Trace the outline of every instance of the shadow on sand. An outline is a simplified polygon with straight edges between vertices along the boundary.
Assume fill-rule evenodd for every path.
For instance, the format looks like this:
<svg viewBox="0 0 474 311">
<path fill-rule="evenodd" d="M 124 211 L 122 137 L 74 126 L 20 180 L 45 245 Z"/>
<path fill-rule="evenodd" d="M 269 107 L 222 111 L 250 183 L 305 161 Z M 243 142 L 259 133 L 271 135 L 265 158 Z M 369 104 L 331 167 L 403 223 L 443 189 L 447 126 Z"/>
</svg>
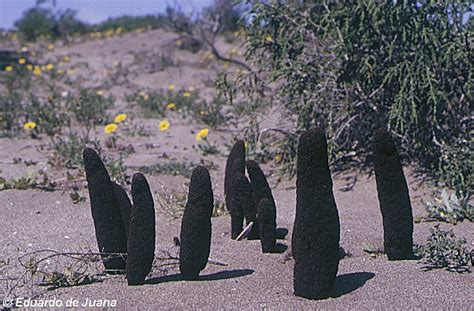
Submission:
<svg viewBox="0 0 474 311">
<path fill-rule="evenodd" d="M 350 293 L 361 287 L 369 280 L 373 278 L 376 274 L 369 272 L 355 272 L 357 273 L 352 273 L 340 275 L 339 274 L 336 278 L 334 289 L 331 295 L 332 298 L 336 298 Z"/>
<path fill-rule="evenodd" d="M 206 275 L 200 275 L 196 281 L 207 281 L 220 280 L 236 278 L 252 274 L 255 271 L 251 269 L 239 269 L 235 270 L 230 270 L 218 272 Z M 150 279 L 145 281 L 145 284 L 157 284 L 169 282 L 183 281 L 181 274 L 172 274 L 174 275 L 169 275 Z"/>
</svg>

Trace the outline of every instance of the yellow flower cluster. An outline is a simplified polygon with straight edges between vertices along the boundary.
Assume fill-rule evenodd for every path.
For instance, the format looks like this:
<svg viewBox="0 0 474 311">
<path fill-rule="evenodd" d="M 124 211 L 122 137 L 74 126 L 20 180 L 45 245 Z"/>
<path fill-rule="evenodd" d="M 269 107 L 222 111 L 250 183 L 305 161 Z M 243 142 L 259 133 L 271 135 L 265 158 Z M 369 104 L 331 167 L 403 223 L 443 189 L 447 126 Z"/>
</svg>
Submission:
<svg viewBox="0 0 474 311">
<path fill-rule="evenodd" d="M 118 124 L 126 120 L 127 119 L 127 115 L 123 113 L 122 114 L 118 114 L 114 119 L 114 123 L 110 123 L 105 126 L 104 129 L 104 133 L 109 134 L 116 132 L 118 128 Z"/>
</svg>

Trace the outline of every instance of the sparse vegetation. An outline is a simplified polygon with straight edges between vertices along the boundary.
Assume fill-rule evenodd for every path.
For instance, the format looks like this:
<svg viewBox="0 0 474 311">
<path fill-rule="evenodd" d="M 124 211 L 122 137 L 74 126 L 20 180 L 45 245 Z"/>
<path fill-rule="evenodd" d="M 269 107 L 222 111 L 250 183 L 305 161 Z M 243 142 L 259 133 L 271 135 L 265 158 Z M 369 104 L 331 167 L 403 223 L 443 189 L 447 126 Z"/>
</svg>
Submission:
<svg viewBox="0 0 474 311">
<path fill-rule="evenodd" d="M 468 250 L 466 246 L 466 239 L 462 238 L 458 239 L 451 229 L 449 230 L 442 230 L 438 224 L 431 229 L 431 235 L 426 244 L 420 247 L 418 251 L 422 257 L 423 268 L 427 270 L 440 269 L 445 269 L 452 272 L 456 272 L 460 273 L 465 272 L 470 272 L 470 266 L 472 266 L 472 259 L 474 254 L 472 250 Z"/>
</svg>

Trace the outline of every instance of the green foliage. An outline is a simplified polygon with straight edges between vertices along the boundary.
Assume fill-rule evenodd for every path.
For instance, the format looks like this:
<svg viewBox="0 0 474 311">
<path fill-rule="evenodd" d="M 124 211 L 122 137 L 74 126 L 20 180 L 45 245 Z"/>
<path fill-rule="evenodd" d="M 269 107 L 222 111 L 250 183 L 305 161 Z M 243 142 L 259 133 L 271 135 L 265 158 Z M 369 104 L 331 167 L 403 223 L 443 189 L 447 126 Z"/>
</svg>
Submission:
<svg viewBox="0 0 474 311">
<path fill-rule="evenodd" d="M 137 169 L 145 174 L 158 175 L 160 174 L 176 176 L 180 175 L 190 179 L 193 170 L 195 166 L 192 163 L 182 162 L 171 160 L 173 161 L 168 161 L 164 163 L 160 163 L 146 166 L 142 166 Z"/>
<path fill-rule="evenodd" d="M 15 22 L 15 25 L 25 38 L 26 40 L 31 41 L 35 41 L 41 37 L 52 37 L 55 25 L 55 19 L 52 13 L 49 9 L 38 7 L 34 7 L 22 13 L 24 14 L 20 19 Z"/>
<path fill-rule="evenodd" d="M 466 219 L 470 221 L 474 221 L 474 207 L 467 197 L 459 197 L 453 192 L 450 197 L 447 191 L 443 189 L 439 197 L 434 198 L 434 200 L 429 202 L 425 203 L 425 207 L 428 213 L 428 218 L 425 220 L 436 220 L 448 222 L 455 224 L 459 221 Z"/>
<path fill-rule="evenodd" d="M 161 15 L 152 15 L 136 16 L 124 15 L 122 16 L 109 18 L 105 21 L 91 27 L 89 31 L 106 31 L 112 29 L 116 29 L 120 27 L 126 31 L 130 31 L 138 29 L 144 29 L 153 28 L 153 29 L 161 27 L 165 24 L 166 20 L 165 16 Z"/>
<path fill-rule="evenodd" d="M 92 140 L 85 136 L 78 135 L 78 133 L 72 132 L 65 136 L 59 136 L 52 138 L 49 147 L 52 152 L 49 157 L 49 164 L 55 167 L 62 168 L 68 168 L 72 169 L 81 167 L 83 162 L 82 157 L 82 152 L 85 147 L 91 147 L 99 151 L 102 149 L 98 140 Z"/>
<path fill-rule="evenodd" d="M 469 251 L 466 247 L 466 242 L 465 238 L 457 239 L 452 230 L 444 230 L 439 228 L 439 225 L 437 225 L 431 229 L 431 235 L 426 244 L 419 249 L 421 255 L 425 258 L 421 261 L 425 264 L 424 269 L 428 270 L 445 268 L 447 270 L 453 272 L 470 272 L 469 266 L 472 265 L 472 261 L 473 251 Z"/>
<path fill-rule="evenodd" d="M 6 95 L 0 95 L 0 136 L 8 136 L 18 129 L 19 119 L 23 112 L 21 102 L 21 97 L 18 92 L 14 92 Z"/>
<path fill-rule="evenodd" d="M 363 1 L 344 3 L 289 5 L 284 2 L 247 1 L 250 9 L 247 13 L 245 59 L 255 67 L 255 83 L 251 84 L 221 75 L 217 86 L 231 100 L 237 97 L 236 91 L 241 89 L 246 98 L 258 97 L 269 103 L 281 104 L 288 110 L 282 121 L 282 128 L 296 128 L 281 144 L 281 153 L 291 157 L 284 160 L 294 164 L 294 145 L 288 143 L 292 136 L 315 125 L 325 128 L 328 138 L 330 163 L 342 164 L 351 158 L 367 154 L 374 128 L 386 126 L 401 140 L 402 152 L 432 172 L 438 172 L 443 149 L 455 150 L 457 158 L 466 157 L 465 146 L 469 140 L 470 104 L 473 92 L 473 67 L 470 37 L 472 30 L 462 23 L 462 17 L 472 10 L 469 1 L 431 2 L 425 1 L 408 3 Z M 465 189 L 472 185 L 472 161 L 465 163 L 458 160 L 459 169 L 454 172 L 458 177 L 442 180 L 450 187 L 459 187 L 459 175 L 463 176 Z M 266 85 L 276 85 L 273 95 L 265 91 Z M 289 170 L 290 175 L 294 165 L 288 165 Z"/>
<path fill-rule="evenodd" d="M 66 109 L 73 114 L 75 120 L 86 127 L 92 127 L 101 124 L 105 124 L 108 120 L 107 109 L 113 107 L 115 99 L 112 95 L 105 97 L 98 91 L 86 89 L 81 89 L 78 96 L 74 98 L 68 97 Z"/>
</svg>

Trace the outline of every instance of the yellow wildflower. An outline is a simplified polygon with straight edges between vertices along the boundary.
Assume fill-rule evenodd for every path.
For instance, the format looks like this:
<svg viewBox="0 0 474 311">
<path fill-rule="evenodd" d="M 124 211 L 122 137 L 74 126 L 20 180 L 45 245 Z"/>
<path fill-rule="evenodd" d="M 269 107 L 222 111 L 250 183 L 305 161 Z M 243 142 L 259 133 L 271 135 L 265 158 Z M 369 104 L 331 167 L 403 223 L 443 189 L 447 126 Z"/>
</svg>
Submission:
<svg viewBox="0 0 474 311">
<path fill-rule="evenodd" d="M 70 60 L 70 56 L 67 55 L 63 57 L 63 61 L 65 62 L 69 62 Z"/>
<path fill-rule="evenodd" d="M 127 115 L 122 113 L 123 114 L 119 114 L 115 117 L 114 122 L 116 123 L 120 123 L 124 121 L 127 117 Z"/>
<path fill-rule="evenodd" d="M 36 127 L 36 123 L 32 121 L 28 121 L 30 122 L 26 122 L 24 125 L 24 129 L 27 130 L 32 130 Z"/>
<path fill-rule="evenodd" d="M 4 70 L 7 72 L 12 72 L 13 71 L 13 67 L 11 66 L 6 66 Z"/>
<path fill-rule="evenodd" d="M 168 120 L 164 120 L 159 123 L 159 127 L 160 131 L 165 131 L 169 129 L 170 124 Z"/>
<path fill-rule="evenodd" d="M 182 41 L 183 40 L 176 40 L 175 42 L 178 47 L 179 47 L 183 44 Z"/>
<path fill-rule="evenodd" d="M 272 36 L 271 35 L 267 35 L 265 38 L 266 42 L 271 43 L 275 42 L 274 41 Z"/>
<path fill-rule="evenodd" d="M 49 62 L 46 66 L 46 70 L 50 71 L 51 70 L 54 68 L 54 65 L 50 63 Z"/>
<path fill-rule="evenodd" d="M 97 92 L 96 90 L 96 95 L 101 96 L 103 96 L 104 92 L 102 90 L 98 90 Z"/>
<path fill-rule="evenodd" d="M 23 52 L 27 52 L 28 51 L 28 47 L 24 46 L 21 48 L 22 53 Z"/>
<path fill-rule="evenodd" d="M 183 95 L 183 97 L 190 97 L 190 92 L 184 92 Z"/>
<path fill-rule="evenodd" d="M 20 58 L 18 61 L 19 64 L 22 65 L 26 63 L 26 59 L 24 58 Z"/>
<path fill-rule="evenodd" d="M 209 133 L 209 129 L 207 128 L 203 128 L 205 129 L 202 129 L 197 133 L 196 138 L 197 141 L 200 141 L 206 138 Z"/>
<path fill-rule="evenodd" d="M 280 163 L 282 159 L 282 155 L 280 154 L 276 154 L 274 159 L 276 163 Z"/>
<path fill-rule="evenodd" d="M 42 71 L 39 66 L 35 66 L 33 72 L 34 75 L 36 76 L 40 76 L 42 73 Z"/>
<path fill-rule="evenodd" d="M 104 131 L 106 134 L 110 134 L 115 132 L 116 131 L 118 127 L 117 124 L 113 123 L 111 123 L 109 124 L 104 127 Z"/>
<path fill-rule="evenodd" d="M 193 86 L 189 86 L 188 90 L 191 92 L 194 91 L 194 87 Z"/>
<path fill-rule="evenodd" d="M 49 50 L 53 50 L 55 46 L 55 45 L 51 43 L 47 45 L 47 49 Z"/>
<path fill-rule="evenodd" d="M 175 103 L 169 103 L 166 107 L 168 110 L 175 109 L 176 107 Z"/>
<path fill-rule="evenodd" d="M 62 69 L 58 69 L 57 72 L 58 75 L 60 75 L 64 74 L 64 70 Z"/>
<path fill-rule="evenodd" d="M 33 65 L 31 64 L 27 64 L 26 66 L 27 70 L 32 71 L 33 69 Z"/>
<path fill-rule="evenodd" d="M 174 84 L 170 84 L 168 87 L 169 92 L 170 91 L 174 91 L 175 89 L 175 85 Z"/>
</svg>

